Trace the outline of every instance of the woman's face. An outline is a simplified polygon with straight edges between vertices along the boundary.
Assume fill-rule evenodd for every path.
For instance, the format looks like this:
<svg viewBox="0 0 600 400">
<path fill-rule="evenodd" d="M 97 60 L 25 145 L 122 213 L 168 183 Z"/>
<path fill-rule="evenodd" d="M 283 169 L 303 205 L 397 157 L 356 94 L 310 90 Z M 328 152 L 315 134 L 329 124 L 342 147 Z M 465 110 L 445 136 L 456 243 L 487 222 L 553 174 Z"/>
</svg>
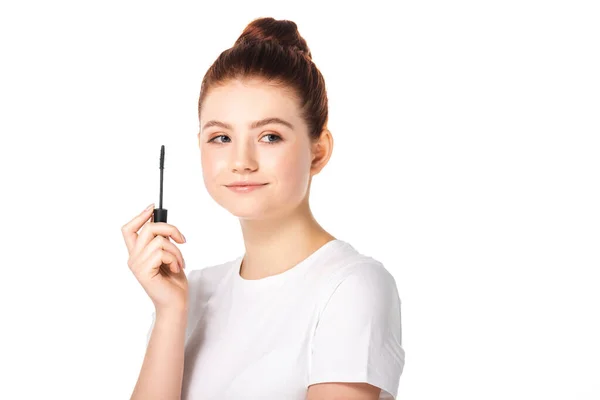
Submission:
<svg viewBox="0 0 600 400">
<path fill-rule="evenodd" d="M 311 176 L 311 164 L 313 157 L 307 127 L 300 117 L 297 102 L 286 90 L 267 84 L 262 79 L 231 81 L 223 86 L 212 88 L 204 99 L 201 112 L 199 142 L 204 183 L 210 195 L 220 205 L 239 218 L 250 219 L 262 219 L 283 215 L 297 207 L 307 195 Z M 237 192 L 225 186 L 237 181 L 250 181 L 267 184 L 249 192 Z M 277 118 L 285 122 L 266 121 Z"/>
</svg>

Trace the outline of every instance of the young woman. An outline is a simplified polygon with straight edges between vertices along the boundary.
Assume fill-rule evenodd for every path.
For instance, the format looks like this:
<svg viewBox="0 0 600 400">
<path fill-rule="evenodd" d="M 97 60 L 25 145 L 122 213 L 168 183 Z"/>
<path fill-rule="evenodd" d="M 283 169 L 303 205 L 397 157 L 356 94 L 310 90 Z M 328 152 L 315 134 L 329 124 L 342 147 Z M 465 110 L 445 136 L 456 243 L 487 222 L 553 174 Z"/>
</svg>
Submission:
<svg viewBox="0 0 600 400">
<path fill-rule="evenodd" d="M 308 203 L 312 178 L 327 164 L 333 150 L 333 138 L 327 128 L 328 110 L 326 90 L 322 75 L 313 62 L 309 48 L 292 21 L 261 18 L 250 22 L 233 47 L 220 54 L 203 79 L 198 106 L 200 123 L 199 142 L 204 183 L 216 202 L 239 218 L 246 253 L 224 263 L 185 273 L 181 252 L 168 238 L 184 244 L 184 237 L 172 224 L 151 222 L 153 205 L 121 228 L 130 254 L 128 265 L 155 304 L 145 359 L 131 399 L 363 399 L 395 399 L 405 355 L 401 342 L 401 304 L 395 280 L 380 262 L 357 251 L 352 245 L 328 233 L 313 217 Z"/>
</svg>

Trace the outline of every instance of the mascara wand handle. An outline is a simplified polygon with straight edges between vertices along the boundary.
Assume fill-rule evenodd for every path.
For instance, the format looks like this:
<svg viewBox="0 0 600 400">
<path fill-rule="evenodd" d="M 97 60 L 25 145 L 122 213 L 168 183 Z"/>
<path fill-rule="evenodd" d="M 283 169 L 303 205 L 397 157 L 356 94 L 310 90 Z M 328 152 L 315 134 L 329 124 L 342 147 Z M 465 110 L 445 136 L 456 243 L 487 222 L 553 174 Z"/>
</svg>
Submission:
<svg viewBox="0 0 600 400">
<path fill-rule="evenodd" d="M 167 221 L 167 216 L 168 210 L 163 208 L 155 208 L 153 214 L 153 222 L 162 222 L 166 223 Z"/>
</svg>

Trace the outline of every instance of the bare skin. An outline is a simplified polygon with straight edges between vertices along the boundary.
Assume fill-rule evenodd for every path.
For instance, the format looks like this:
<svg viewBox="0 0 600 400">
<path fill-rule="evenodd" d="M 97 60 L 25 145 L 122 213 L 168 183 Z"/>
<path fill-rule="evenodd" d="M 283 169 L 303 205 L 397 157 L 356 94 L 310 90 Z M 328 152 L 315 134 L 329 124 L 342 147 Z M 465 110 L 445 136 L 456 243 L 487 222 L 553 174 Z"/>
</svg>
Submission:
<svg viewBox="0 0 600 400">
<path fill-rule="evenodd" d="M 179 399 L 181 394 L 184 360 L 184 341 L 187 322 L 188 282 L 183 270 L 185 264 L 181 251 L 170 239 L 174 240 L 178 243 L 186 243 L 183 234 L 173 225 L 160 222 L 155 223 L 151 221 L 153 204 L 122 226 L 121 230 L 129 253 L 128 266 L 138 281 L 151 299 L 155 307 L 156 319 L 137 382 L 131 397 L 132 400 Z"/>
</svg>

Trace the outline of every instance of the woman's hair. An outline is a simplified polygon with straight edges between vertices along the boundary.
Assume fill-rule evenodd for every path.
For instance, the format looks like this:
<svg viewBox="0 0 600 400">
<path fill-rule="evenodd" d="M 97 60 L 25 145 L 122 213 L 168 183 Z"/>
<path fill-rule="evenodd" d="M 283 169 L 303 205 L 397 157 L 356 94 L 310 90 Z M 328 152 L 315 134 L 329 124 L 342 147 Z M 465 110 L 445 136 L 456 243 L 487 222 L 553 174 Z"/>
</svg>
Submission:
<svg viewBox="0 0 600 400">
<path fill-rule="evenodd" d="M 299 33 L 295 23 L 288 20 L 277 20 L 269 17 L 256 19 L 249 23 L 232 47 L 222 52 L 206 73 L 202 81 L 198 106 L 198 114 L 201 115 L 203 101 L 211 88 L 226 84 L 229 80 L 249 78 L 263 78 L 269 83 L 289 90 L 297 100 L 301 111 L 301 116 L 307 124 L 310 138 L 314 140 L 318 139 L 328 120 L 328 103 L 324 78 L 312 60 L 312 56 L 305 40 Z"/>
</svg>

